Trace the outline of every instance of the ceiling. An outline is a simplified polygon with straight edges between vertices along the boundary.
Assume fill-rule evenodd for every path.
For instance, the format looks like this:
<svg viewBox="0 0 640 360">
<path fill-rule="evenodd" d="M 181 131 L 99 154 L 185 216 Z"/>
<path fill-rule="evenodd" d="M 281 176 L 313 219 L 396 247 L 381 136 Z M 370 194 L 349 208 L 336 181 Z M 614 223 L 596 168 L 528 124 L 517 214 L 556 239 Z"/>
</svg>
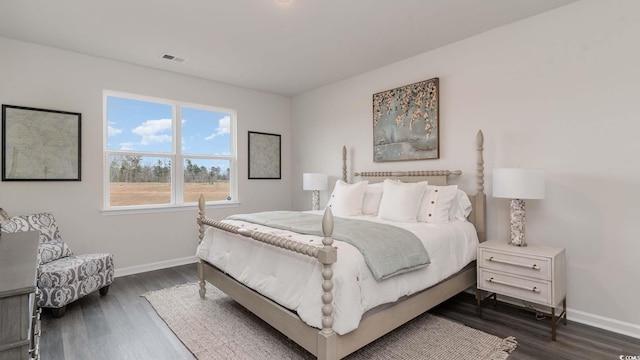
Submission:
<svg viewBox="0 0 640 360">
<path fill-rule="evenodd" d="M 500 26 L 562 6 L 577 0 L 292 0 L 284 4 L 276 0 L 117 0 L 102 1 L 82 0 L 6 0 L 0 2 L 0 36 L 174 72 L 272 93 L 291 96 L 399 61 Z M 161 59 L 164 53 L 187 59 L 182 63 Z"/>
</svg>

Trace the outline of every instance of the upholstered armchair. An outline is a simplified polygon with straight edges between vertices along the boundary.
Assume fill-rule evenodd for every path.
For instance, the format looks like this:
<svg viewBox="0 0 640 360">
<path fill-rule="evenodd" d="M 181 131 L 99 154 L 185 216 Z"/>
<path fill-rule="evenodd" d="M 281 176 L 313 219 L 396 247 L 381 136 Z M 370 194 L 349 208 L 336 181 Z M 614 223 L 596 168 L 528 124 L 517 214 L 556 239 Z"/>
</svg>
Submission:
<svg viewBox="0 0 640 360">
<path fill-rule="evenodd" d="M 80 298 L 96 290 L 102 295 L 106 295 L 110 285 L 113 281 L 114 269 L 113 258 L 111 254 L 105 253 L 74 255 L 66 244 L 61 238 L 58 227 L 53 215 L 48 212 L 28 215 L 11 217 L 9 221 L 2 224 L 2 230 L 6 232 L 33 231 L 40 231 L 37 261 L 38 265 L 37 278 L 37 286 L 40 291 L 38 307 L 51 308 L 53 317 L 60 317 L 64 315 L 67 304 Z"/>
</svg>

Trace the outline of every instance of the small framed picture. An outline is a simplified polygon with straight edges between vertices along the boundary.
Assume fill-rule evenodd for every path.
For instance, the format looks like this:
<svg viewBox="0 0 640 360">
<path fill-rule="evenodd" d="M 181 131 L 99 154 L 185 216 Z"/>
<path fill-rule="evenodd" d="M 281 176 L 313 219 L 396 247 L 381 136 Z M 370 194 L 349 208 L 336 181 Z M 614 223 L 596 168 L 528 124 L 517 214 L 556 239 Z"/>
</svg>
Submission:
<svg viewBox="0 0 640 360">
<path fill-rule="evenodd" d="M 277 134 L 273 134 L 248 131 L 248 152 L 249 156 L 248 169 L 248 179 L 281 179 L 281 136 Z"/>
</svg>

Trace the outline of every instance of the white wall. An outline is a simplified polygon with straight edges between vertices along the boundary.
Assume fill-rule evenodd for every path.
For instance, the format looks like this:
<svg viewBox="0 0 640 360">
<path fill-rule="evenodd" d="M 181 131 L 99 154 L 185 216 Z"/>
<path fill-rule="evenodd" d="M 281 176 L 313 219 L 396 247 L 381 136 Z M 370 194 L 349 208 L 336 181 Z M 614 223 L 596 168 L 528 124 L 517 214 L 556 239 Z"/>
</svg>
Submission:
<svg viewBox="0 0 640 360">
<path fill-rule="evenodd" d="M 640 121 L 640 46 L 640 2 L 629 0 L 610 2 L 584 0 L 364 74 L 295 97 L 292 102 L 292 179 L 294 208 L 309 209 L 310 194 L 301 190 L 301 173 L 309 171 L 330 173 L 334 180 L 341 175 L 341 146 L 347 144 L 353 167 L 358 171 L 389 169 L 461 169 L 465 175 L 455 181 L 467 190 L 474 190 L 475 163 L 474 140 L 477 129 L 485 131 L 486 191 L 491 196 L 492 169 L 496 167 L 540 167 L 546 169 L 546 199 L 527 202 L 527 235 L 529 243 L 559 246 L 567 249 L 569 318 L 640 337 L 640 287 L 638 283 L 640 246 L 637 217 L 640 212 L 640 169 L 638 165 Z M 441 158 L 437 160 L 388 163 L 372 163 L 372 93 L 439 76 L 441 94 L 440 113 Z M 488 237 L 508 240 L 508 201 L 488 196 Z M 322 204 L 326 203 L 329 191 L 322 193 Z"/>
<path fill-rule="evenodd" d="M 208 210 L 209 215 L 219 218 L 238 212 L 263 211 L 271 208 L 286 209 L 291 208 L 290 157 L 290 98 L 245 89 L 195 78 L 11 40 L 0 37 L 0 103 L 6 104 L 78 112 L 82 113 L 82 182 L 0 182 L 0 206 L 13 215 L 45 211 L 52 212 L 59 223 L 62 235 L 74 252 L 80 253 L 104 251 L 114 253 L 117 274 L 125 268 L 125 273 L 163 265 L 157 263 L 193 257 L 197 243 L 196 206 L 187 211 L 139 214 L 105 215 L 101 213 L 103 190 L 102 93 L 105 89 L 235 109 L 238 115 L 239 199 L 242 204 L 238 207 Z M 247 134 L 249 130 L 282 134 L 282 180 L 247 180 Z"/>
</svg>

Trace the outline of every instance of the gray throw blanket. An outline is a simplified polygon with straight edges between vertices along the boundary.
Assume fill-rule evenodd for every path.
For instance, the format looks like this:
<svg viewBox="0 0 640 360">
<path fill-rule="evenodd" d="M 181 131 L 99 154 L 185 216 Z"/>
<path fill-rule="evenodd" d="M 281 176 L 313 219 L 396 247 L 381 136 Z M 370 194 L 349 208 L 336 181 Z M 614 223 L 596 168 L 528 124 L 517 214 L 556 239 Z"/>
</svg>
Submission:
<svg viewBox="0 0 640 360">
<path fill-rule="evenodd" d="M 332 235 L 334 239 L 346 242 L 359 249 L 376 280 L 385 279 L 395 275 L 422 267 L 430 263 L 429 255 L 420 240 L 410 231 L 390 225 L 360 220 L 356 220 L 334 217 L 334 230 Z M 249 214 L 232 215 L 228 219 L 239 220 L 308 235 L 323 236 L 321 225 L 322 219 L 321 215 L 310 214 L 290 211 L 271 211 Z"/>
</svg>

